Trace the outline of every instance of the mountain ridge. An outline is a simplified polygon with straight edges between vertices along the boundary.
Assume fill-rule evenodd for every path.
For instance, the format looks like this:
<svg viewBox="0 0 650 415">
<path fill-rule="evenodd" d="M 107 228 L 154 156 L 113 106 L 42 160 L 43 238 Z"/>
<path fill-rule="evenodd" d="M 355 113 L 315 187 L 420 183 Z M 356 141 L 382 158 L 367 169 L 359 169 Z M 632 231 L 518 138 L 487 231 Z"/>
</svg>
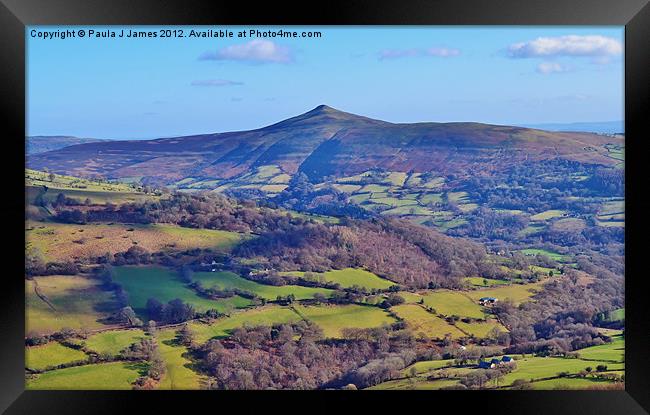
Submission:
<svg viewBox="0 0 650 415">
<path fill-rule="evenodd" d="M 46 167 L 55 173 L 114 178 L 146 178 L 166 185 L 190 177 L 220 180 L 229 180 L 249 173 L 262 166 L 275 166 L 288 175 L 304 172 L 314 183 L 330 176 L 355 174 L 372 169 L 425 172 L 435 170 L 440 172 L 470 174 L 483 170 L 488 171 L 525 160 L 539 160 L 558 158 L 612 166 L 618 162 L 608 157 L 604 145 L 618 139 L 587 133 L 552 132 L 522 127 L 466 122 L 442 123 L 392 123 L 342 111 L 323 104 L 304 113 L 255 130 L 239 131 L 143 140 L 126 140 L 83 143 L 31 156 L 28 163 L 34 169 Z"/>
</svg>

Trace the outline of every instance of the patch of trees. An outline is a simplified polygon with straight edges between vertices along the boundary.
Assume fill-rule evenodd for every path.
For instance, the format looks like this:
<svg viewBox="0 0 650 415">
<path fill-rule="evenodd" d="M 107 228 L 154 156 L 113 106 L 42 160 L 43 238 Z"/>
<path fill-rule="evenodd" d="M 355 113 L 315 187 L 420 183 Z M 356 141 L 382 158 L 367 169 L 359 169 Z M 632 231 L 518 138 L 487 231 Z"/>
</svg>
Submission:
<svg viewBox="0 0 650 415">
<path fill-rule="evenodd" d="M 138 343 L 132 345 L 122 352 L 122 356 L 129 360 L 144 360 L 147 364 L 146 374 L 135 380 L 133 387 L 137 390 L 149 390 L 154 388 L 166 372 L 166 365 L 160 353 L 156 339 L 152 337 L 145 337 Z"/>
<path fill-rule="evenodd" d="M 349 201 L 348 195 L 330 186 L 315 190 L 308 178 L 304 173 L 300 172 L 293 176 L 286 189 L 277 196 L 273 198 L 273 203 L 278 206 L 298 211 L 337 217 L 344 217 L 358 219 L 366 219 L 374 216 L 373 213 Z"/>
<path fill-rule="evenodd" d="M 107 222 L 136 223 L 146 224 L 151 223 L 169 223 L 192 228 L 216 229 L 237 232 L 261 232 L 271 229 L 280 228 L 292 223 L 301 223 L 307 221 L 283 211 L 258 206 L 252 201 L 236 201 L 222 195 L 206 193 L 190 195 L 179 193 L 174 193 L 168 197 L 157 200 L 123 204 L 118 207 L 108 206 L 85 211 L 73 209 L 60 211 L 55 218 L 60 221 L 71 221 L 75 223 L 96 222 L 100 221 Z"/>
<path fill-rule="evenodd" d="M 612 279 L 598 279 L 586 286 L 580 283 L 569 274 L 567 278 L 557 279 L 546 284 L 543 290 L 534 297 L 535 301 L 526 302 L 517 307 L 507 301 L 500 302 L 492 308 L 502 322 L 509 328 L 511 344 L 507 352 L 512 353 L 538 353 L 543 355 L 562 354 L 593 345 L 601 344 L 607 340 L 606 336 L 602 335 L 593 327 L 592 322 L 596 313 L 622 307 L 624 297 L 623 288 L 623 280 L 620 276 Z M 575 271 L 566 271 L 570 274 Z"/>
<path fill-rule="evenodd" d="M 146 310 L 150 319 L 163 324 L 174 324 L 183 322 L 195 318 L 196 313 L 192 305 L 184 302 L 180 299 L 174 299 L 165 304 L 154 298 L 148 298 L 146 305 Z"/>
<path fill-rule="evenodd" d="M 445 236 L 434 230 L 409 223 L 405 221 L 380 219 L 369 221 L 350 221 L 345 225 L 326 225 L 315 223 L 305 223 L 263 233 L 257 238 L 244 242 L 234 250 L 236 256 L 251 258 L 263 258 L 270 267 L 282 271 L 300 270 L 318 272 L 349 267 L 364 267 L 380 276 L 410 287 L 458 287 L 461 276 L 478 274 L 485 259 L 485 250 L 479 245 L 469 241 Z"/>
<path fill-rule="evenodd" d="M 362 339 L 331 341 L 322 341 L 322 331 L 316 326 L 305 321 L 292 325 L 287 324 L 274 326 L 244 327 L 235 329 L 231 337 L 221 340 L 211 340 L 193 351 L 201 367 L 210 377 L 209 388 L 214 389 L 304 389 L 339 388 L 349 384 L 350 373 L 376 359 L 389 358 L 395 356 L 404 351 L 398 338 L 391 339 L 386 332 L 367 333 L 369 337 Z M 369 379 L 376 379 L 374 371 L 385 372 L 384 367 L 381 363 L 375 363 L 362 372 Z M 404 356 L 401 365 L 413 358 Z M 360 381 L 363 375 L 357 373 L 357 377 Z"/>
</svg>

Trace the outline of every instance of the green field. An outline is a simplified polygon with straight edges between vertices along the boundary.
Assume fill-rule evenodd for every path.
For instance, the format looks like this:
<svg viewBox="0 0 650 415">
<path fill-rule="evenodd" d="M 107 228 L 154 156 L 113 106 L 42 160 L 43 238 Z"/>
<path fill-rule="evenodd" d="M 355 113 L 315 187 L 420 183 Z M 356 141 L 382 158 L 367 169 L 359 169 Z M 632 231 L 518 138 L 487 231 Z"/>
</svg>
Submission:
<svg viewBox="0 0 650 415">
<path fill-rule="evenodd" d="M 215 230 L 184 228 L 173 225 L 161 224 L 142 225 L 108 224 L 96 223 L 80 225 L 76 224 L 46 223 L 26 221 L 26 239 L 29 246 L 39 250 L 45 261 L 62 261 L 101 256 L 107 253 L 113 254 L 126 251 L 133 246 L 137 245 L 151 252 L 162 251 L 173 251 L 197 248 L 208 248 L 220 251 L 228 251 L 248 235 L 231 232 Z"/>
<path fill-rule="evenodd" d="M 325 337 L 330 338 L 342 338 L 342 329 L 347 328 L 371 328 L 394 323 L 395 319 L 389 316 L 387 312 L 376 307 L 351 304 L 350 305 L 332 306 L 305 306 L 299 305 L 295 306 L 295 310 L 303 317 L 315 323 L 322 328 Z"/>
<path fill-rule="evenodd" d="M 88 357 L 84 352 L 64 346 L 59 343 L 54 341 L 46 344 L 32 347 L 27 347 L 25 354 L 25 365 L 27 368 L 41 370 L 45 369 L 50 366 L 57 366 L 61 364 L 79 361 L 85 361 Z"/>
<path fill-rule="evenodd" d="M 288 307 L 282 307 L 271 305 L 266 306 L 234 313 L 231 316 L 218 319 L 213 324 L 207 324 L 199 322 L 191 322 L 189 325 L 195 335 L 195 338 L 198 343 L 203 343 L 212 338 L 225 337 L 229 335 L 231 330 L 235 328 L 247 325 L 253 326 L 258 325 L 268 325 L 291 323 L 301 320 L 301 317 Z"/>
<path fill-rule="evenodd" d="M 99 353 L 107 353 L 113 355 L 117 355 L 122 350 L 137 342 L 144 337 L 144 331 L 137 329 L 132 330 L 113 330 L 94 334 L 85 339 L 84 341 L 86 349 Z"/>
<path fill-rule="evenodd" d="M 479 322 L 467 323 L 460 321 L 455 323 L 456 327 L 465 332 L 478 338 L 484 338 L 495 328 L 502 332 L 508 331 L 498 321 L 494 320 L 489 320 L 485 322 Z"/>
<path fill-rule="evenodd" d="M 139 187 L 123 183 L 111 182 L 105 182 L 55 174 L 52 181 L 48 173 L 27 169 L 25 169 L 25 183 L 28 203 L 32 204 L 39 193 L 45 201 L 52 202 L 61 192 L 67 197 L 82 202 L 88 198 L 95 204 L 135 202 L 158 198 L 152 194 L 145 194 Z M 44 193 L 44 186 L 48 188 Z"/>
<path fill-rule="evenodd" d="M 423 296 L 425 305 L 434 308 L 436 313 L 447 316 L 456 315 L 462 317 L 468 317 L 481 319 L 485 317 L 485 314 L 480 306 L 469 298 L 467 295 L 473 292 L 463 293 L 458 291 L 444 290 L 438 290 Z"/>
<path fill-rule="evenodd" d="M 129 303 L 137 313 L 144 315 L 146 303 L 149 298 L 154 298 L 161 302 L 165 303 L 174 299 L 178 298 L 192 305 L 198 312 L 204 312 L 210 309 L 215 309 L 221 312 L 226 312 L 236 308 L 249 306 L 252 301 L 238 296 L 216 300 L 212 300 L 200 297 L 180 280 L 176 271 L 160 267 L 134 266 L 115 267 L 115 274 L 114 281 L 121 285 L 128 295 Z"/>
<path fill-rule="evenodd" d="M 568 256 L 559 253 L 544 249 L 536 249 L 530 248 L 532 249 L 525 249 L 518 251 L 525 255 L 530 256 L 542 255 L 546 256 L 555 261 L 560 262 L 564 262 L 568 260 Z"/>
<path fill-rule="evenodd" d="M 187 348 L 181 345 L 176 344 L 175 340 L 176 336 L 176 330 L 170 329 L 157 331 L 156 336 L 161 355 L 166 365 L 166 371 L 158 386 L 158 389 L 167 390 L 195 390 L 200 388 L 203 377 L 188 367 L 192 362 L 183 356 L 187 352 Z"/>
<path fill-rule="evenodd" d="M 408 205 L 406 206 L 401 206 L 387 210 L 383 211 L 382 214 L 387 215 L 412 215 L 433 216 L 434 212 L 427 208 L 415 205 Z"/>
<path fill-rule="evenodd" d="M 385 192 L 390 189 L 390 186 L 381 185 L 375 184 L 368 184 L 358 191 L 358 193 L 374 193 Z"/>
<path fill-rule="evenodd" d="M 611 343 L 589 347 L 584 349 L 578 350 L 578 352 L 580 359 L 596 360 L 618 362 L 624 362 L 624 337 L 619 335 L 620 336 L 614 336 Z"/>
<path fill-rule="evenodd" d="M 545 281 L 540 281 L 540 282 L 528 284 L 515 284 L 493 288 L 475 290 L 467 292 L 467 295 L 475 301 L 478 302 L 481 297 L 496 297 L 500 302 L 510 298 L 516 306 L 523 302 L 528 300 L 537 292 L 542 289 L 542 287 Z"/>
<path fill-rule="evenodd" d="M 567 214 L 567 212 L 563 210 L 552 209 L 554 210 L 549 210 L 530 216 L 530 220 L 535 221 L 543 221 L 554 218 L 559 217 L 561 217 Z"/>
<path fill-rule="evenodd" d="M 517 379 L 534 380 L 555 377 L 561 372 L 566 372 L 570 374 L 575 374 L 583 370 L 587 367 L 591 367 L 595 370 L 596 366 L 600 364 L 606 365 L 609 370 L 620 370 L 624 368 L 623 363 L 614 363 L 594 361 L 587 361 L 579 359 L 573 359 L 557 357 L 528 357 L 522 359 L 516 360 L 517 368 L 512 372 L 506 375 L 501 383 L 503 385 L 508 385 Z"/>
<path fill-rule="evenodd" d="M 56 276 L 35 277 L 31 280 L 25 280 L 26 322 L 26 333 L 34 332 L 44 334 L 56 332 L 64 328 L 80 329 L 82 328 L 91 329 L 106 327 L 98 321 L 114 310 L 115 306 L 111 292 L 103 291 L 99 288 L 96 281 L 79 276 Z M 49 304 L 37 295 L 35 289 L 37 283 L 40 293 L 48 300 Z"/>
<path fill-rule="evenodd" d="M 443 339 L 448 334 L 454 339 L 460 338 L 465 336 L 465 334 L 453 326 L 449 324 L 444 320 L 423 309 L 420 305 L 412 304 L 403 304 L 391 308 L 391 310 L 404 320 L 417 336 L 435 339 Z"/>
<path fill-rule="evenodd" d="M 502 285 L 508 285 L 509 281 L 492 279 L 477 277 L 468 277 L 463 279 L 473 286 L 478 287 L 488 287 Z"/>
<path fill-rule="evenodd" d="M 419 200 L 422 204 L 437 203 L 442 203 L 442 194 L 440 193 L 425 193 L 427 194 L 422 194 L 419 199 Z"/>
<path fill-rule="evenodd" d="M 417 205 L 417 201 L 409 199 L 400 199 L 393 197 L 384 197 L 382 198 L 375 198 L 371 199 L 373 203 L 384 204 L 393 207 L 406 206 L 413 205 Z"/>
<path fill-rule="evenodd" d="M 450 379 L 442 379 L 429 381 L 416 378 L 408 378 L 406 379 L 400 379 L 388 381 L 365 389 L 368 390 L 437 390 L 446 387 L 458 384 L 458 380 Z"/>
<path fill-rule="evenodd" d="M 285 296 L 293 294 L 297 300 L 312 298 L 315 294 L 319 293 L 325 296 L 330 296 L 334 291 L 323 288 L 316 288 L 293 285 L 275 286 L 257 283 L 246 279 L 232 272 L 224 271 L 222 272 L 198 272 L 193 275 L 193 280 L 200 282 L 204 287 L 209 288 L 215 287 L 222 290 L 229 289 L 238 289 L 254 293 L 260 297 L 269 300 L 274 300 L 279 296 Z"/>
<path fill-rule="evenodd" d="M 359 185 L 345 184 L 333 184 L 332 187 L 341 192 L 348 193 L 354 193 L 358 191 L 363 187 Z"/>
<path fill-rule="evenodd" d="M 559 389 L 557 390 L 580 389 L 588 389 L 592 387 L 612 383 L 603 380 L 591 378 L 557 378 L 534 382 L 531 384 L 534 390 L 552 390 Z"/>
<path fill-rule="evenodd" d="M 318 278 L 322 277 L 326 282 L 337 283 L 343 288 L 348 288 L 355 285 L 369 289 L 386 289 L 396 284 L 380 277 L 368 271 L 358 268 L 346 268 L 341 270 L 333 270 L 322 273 L 312 273 Z M 298 271 L 291 271 L 283 273 L 283 274 L 303 277 L 305 273 Z"/>
<path fill-rule="evenodd" d="M 403 375 L 406 376 L 410 374 L 412 368 L 415 368 L 417 374 L 422 374 L 430 372 L 430 371 L 448 367 L 449 365 L 453 365 L 455 359 L 445 359 L 441 360 L 420 361 L 415 363 L 409 366 L 402 371 Z"/>
<path fill-rule="evenodd" d="M 33 379 L 26 380 L 26 389 L 41 390 L 118 390 L 131 389 L 134 381 L 145 372 L 146 368 L 144 364 L 135 363 L 113 362 L 114 363 L 96 364 L 68 368 L 51 371 L 38 375 Z"/>
</svg>

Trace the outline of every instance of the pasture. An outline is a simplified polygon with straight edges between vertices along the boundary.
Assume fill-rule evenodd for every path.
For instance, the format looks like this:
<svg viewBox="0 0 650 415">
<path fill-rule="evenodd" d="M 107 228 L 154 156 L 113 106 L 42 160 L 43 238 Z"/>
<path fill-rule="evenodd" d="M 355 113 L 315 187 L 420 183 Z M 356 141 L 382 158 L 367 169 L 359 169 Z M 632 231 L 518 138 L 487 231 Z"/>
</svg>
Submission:
<svg viewBox="0 0 650 415">
<path fill-rule="evenodd" d="M 455 324 L 457 328 L 464 332 L 477 338 L 484 338 L 488 336 L 492 330 L 496 329 L 502 332 L 506 332 L 508 330 L 500 324 L 497 320 L 490 319 L 484 322 L 478 322 L 466 323 L 462 321 L 457 321 Z"/>
<path fill-rule="evenodd" d="M 80 329 L 82 328 L 91 329 L 106 327 L 98 321 L 116 308 L 111 292 L 104 291 L 99 288 L 97 281 L 80 276 L 55 276 L 33 277 L 33 280 L 25 280 L 26 322 L 26 333 L 34 332 L 44 334 L 56 332 L 64 328 Z M 37 295 L 36 286 L 38 286 L 39 292 L 47 301 Z"/>
<path fill-rule="evenodd" d="M 84 352 L 67 347 L 55 341 L 53 341 L 46 344 L 37 346 L 26 347 L 25 356 L 25 367 L 38 370 L 43 370 L 51 366 L 57 366 L 61 364 L 87 360 L 88 356 Z"/>
<path fill-rule="evenodd" d="M 38 375 L 31 379 L 27 379 L 26 384 L 26 389 L 37 390 L 127 390 L 132 389 L 132 384 L 137 378 L 145 373 L 146 365 L 141 363 L 115 362 L 110 363 L 95 364 L 73 367 L 46 372 Z"/>
<path fill-rule="evenodd" d="M 601 386 L 607 384 L 611 384 L 611 382 L 593 378 L 576 378 L 573 377 L 569 378 L 557 378 L 533 382 L 531 385 L 534 390 L 556 390 L 585 389 Z"/>
<path fill-rule="evenodd" d="M 577 351 L 580 359 L 591 360 L 595 360 L 624 363 L 625 345 L 623 336 L 618 335 L 613 337 L 612 338 L 612 342 L 601 345 L 593 346 L 586 348 Z"/>
<path fill-rule="evenodd" d="M 353 304 L 348 305 L 334 306 L 308 306 L 296 305 L 294 308 L 299 315 L 321 327 L 326 338 L 342 338 L 342 330 L 345 328 L 371 328 L 394 323 L 396 320 L 385 311 L 379 308 L 371 306 L 364 306 Z"/>
<path fill-rule="evenodd" d="M 157 388 L 163 390 L 195 390 L 200 388 L 203 377 L 189 368 L 192 362 L 183 356 L 188 351 L 186 347 L 176 343 L 176 330 L 172 329 L 163 329 L 156 332 L 156 337 L 160 352 L 166 366 L 166 371 Z"/>
<path fill-rule="evenodd" d="M 415 368 L 416 374 L 420 375 L 435 370 L 448 367 L 454 365 L 454 359 L 445 359 L 441 360 L 418 361 L 413 364 L 402 370 L 402 374 L 405 376 L 409 375 L 412 369 Z"/>
<path fill-rule="evenodd" d="M 132 246 L 137 245 L 151 252 L 183 250 L 197 248 L 206 248 L 222 251 L 228 251 L 246 237 L 245 235 L 226 231 L 186 228 L 164 224 L 139 225 L 91 223 L 82 225 L 57 223 L 45 223 L 26 221 L 26 239 L 29 244 L 40 252 L 46 261 L 62 261 L 101 256 L 107 253 L 113 254 L 126 251 Z"/>
<path fill-rule="evenodd" d="M 553 209 L 549 210 L 533 215 L 530 216 L 530 220 L 535 221 L 545 221 L 554 218 L 566 216 L 567 212 L 563 210 Z"/>
<path fill-rule="evenodd" d="M 508 281 L 502 280 L 493 279 L 477 277 L 467 277 L 463 279 L 474 287 L 489 287 L 503 285 L 508 285 L 509 283 Z"/>
<path fill-rule="evenodd" d="M 568 256 L 563 254 L 548 250 L 544 249 L 528 248 L 530 249 L 523 249 L 518 251 L 525 255 L 530 256 L 542 255 L 546 256 L 555 261 L 560 262 L 564 262 L 568 260 Z"/>
<path fill-rule="evenodd" d="M 482 308 L 467 296 L 473 292 L 464 293 L 458 291 L 444 290 L 437 290 L 423 296 L 425 305 L 433 308 L 437 314 L 448 316 L 456 315 L 462 317 L 468 317 L 482 319 L 486 316 Z"/>
<path fill-rule="evenodd" d="M 564 372 L 571 374 L 575 374 L 591 366 L 595 370 L 596 366 L 600 364 L 606 365 L 609 370 L 622 370 L 624 367 L 623 363 L 613 363 L 598 361 L 587 361 L 579 359 L 574 359 L 558 357 L 534 357 L 528 356 L 522 359 L 516 360 L 517 368 L 512 372 L 506 375 L 501 383 L 504 385 L 510 385 L 515 379 L 533 380 L 557 377 L 559 373 Z"/>
<path fill-rule="evenodd" d="M 198 296 L 196 292 L 186 286 L 180 279 L 176 271 L 160 267 L 134 266 L 115 267 L 114 281 L 122 286 L 128 295 L 129 303 L 137 313 L 144 316 L 146 303 L 149 298 L 154 298 L 161 302 L 165 303 L 177 298 L 191 305 L 199 312 L 204 312 L 210 309 L 215 309 L 221 312 L 228 312 L 235 308 L 247 307 L 251 304 L 250 300 L 237 296 L 216 300 L 212 300 Z"/>
<path fill-rule="evenodd" d="M 442 388 L 458 384 L 458 380 L 452 379 L 426 380 L 418 378 L 405 378 L 401 379 L 391 380 L 365 389 L 368 390 L 438 390 Z"/>
<path fill-rule="evenodd" d="M 545 281 L 539 281 L 541 282 L 526 284 L 513 284 L 505 286 L 495 287 L 484 289 L 480 289 L 467 292 L 467 295 L 473 300 L 477 302 L 483 297 L 494 297 L 501 301 L 509 299 L 513 301 L 514 305 L 518 305 L 525 301 L 529 300 L 534 294 L 541 290 Z"/>
<path fill-rule="evenodd" d="M 386 289 L 396 284 L 380 277 L 375 274 L 363 269 L 357 268 L 344 268 L 346 269 L 328 271 L 324 273 L 311 273 L 318 279 L 322 278 L 324 281 L 332 283 L 337 283 L 343 288 L 348 288 L 356 285 L 370 290 L 375 289 Z M 298 271 L 289 271 L 280 274 L 304 277 L 305 273 Z"/>
<path fill-rule="evenodd" d="M 210 324 L 196 321 L 189 323 L 189 326 L 194 333 L 196 341 L 201 344 L 213 338 L 219 338 L 228 336 L 232 330 L 238 327 L 262 325 L 271 326 L 277 324 L 293 323 L 302 320 L 300 316 L 294 312 L 291 308 L 271 305 L 232 313 L 230 316 L 219 319 Z"/>
<path fill-rule="evenodd" d="M 83 341 L 87 350 L 93 351 L 99 354 L 106 353 L 112 355 L 116 355 L 122 350 L 139 341 L 145 336 L 144 332 L 139 329 L 132 329 L 128 330 L 114 330 L 98 333 L 91 335 Z"/>
<path fill-rule="evenodd" d="M 221 290 L 232 289 L 237 289 L 250 292 L 268 300 L 274 300 L 279 296 L 285 296 L 293 294 L 297 300 L 313 298 L 315 294 L 319 293 L 325 296 L 331 296 L 333 290 L 322 288 L 305 287 L 296 285 L 291 285 L 275 286 L 263 284 L 248 280 L 232 272 L 225 271 L 221 272 L 200 272 L 194 273 L 192 279 L 201 283 L 203 287 L 210 288 L 217 288 Z"/>
<path fill-rule="evenodd" d="M 420 305 L 412 304 L 404 304 L 392 307 L 391 311 L 395 312 L 400 318 L 404 320 L 413 331 L 416 336 L 425 338 L 440 339 L 444 339 L 446 335 L 450 335 L 452 339 L 465 337 L 464 333 L 437 316 L 423 309 Z"/>
</svg>

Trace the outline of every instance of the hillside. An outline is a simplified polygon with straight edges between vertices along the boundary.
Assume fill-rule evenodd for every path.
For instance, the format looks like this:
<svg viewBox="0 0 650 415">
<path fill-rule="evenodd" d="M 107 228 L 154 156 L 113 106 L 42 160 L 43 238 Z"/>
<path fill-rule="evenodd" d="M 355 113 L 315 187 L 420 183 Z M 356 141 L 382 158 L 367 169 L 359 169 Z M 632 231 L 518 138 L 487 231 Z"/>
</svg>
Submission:
<svg viewBox="0 0 650 415">
<path fill-rule="evenodd" d="M 100 142 L 105 140 L 90 138 L 81 138 L 69 136 L 31 136 L 26 138 L 26 151 L 27 155 L 37 154 L 60 149 L 69 146 L 78 144 Z"/>
<path fill-rule="evenodd" d="M 619 162 L 608 156 L 607 144 L 622 144 L 622 139 L 587 133 L 551 132 L 526 128 L 470 123 L 431 123 L 395 124 L 347 113 L 322 105 L 304 114 L 255 130 L 136 141 L 107 141 L 83 143 L 35 155 L 29 159 L 29 168 L 40 169 L 47 168 L 54 173 L 148 181 L 167 185 L 187 181 L 208 183 L 204 188 L 217 188 L 225 181 L 237 180 L 251 174 L 258 174 L 262 168 L 271 168 L 287 176 L 275 183 L 287 183 L 290 177 L 300 170 L 315 184 L 329 176 L 350 176 L 374 169 L 401 172 L 430 172 L 467 175 L 500 170 L 522 161 L 561 159 L 611 166 Z"/>
</svg>

